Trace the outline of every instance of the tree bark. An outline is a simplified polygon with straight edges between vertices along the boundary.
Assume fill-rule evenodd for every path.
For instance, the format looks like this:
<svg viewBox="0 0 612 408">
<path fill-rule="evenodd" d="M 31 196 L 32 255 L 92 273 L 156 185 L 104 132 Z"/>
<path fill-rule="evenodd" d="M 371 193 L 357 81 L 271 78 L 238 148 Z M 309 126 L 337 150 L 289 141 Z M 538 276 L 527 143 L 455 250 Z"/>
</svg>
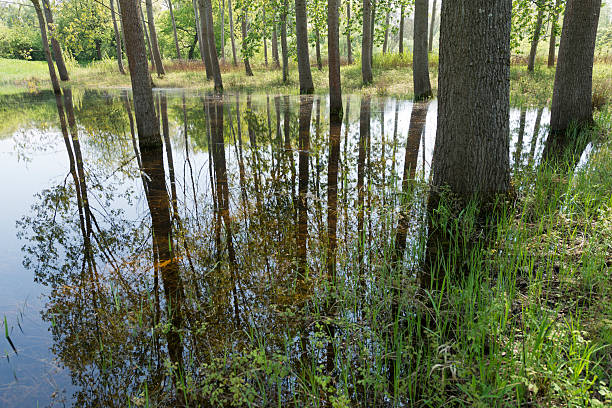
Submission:
<svg viewBox="0 0 612 408">
<path fill-rule="evenodd" d="M 53 19 L 49 0 L 43 0 L 43 4 L 44 14 L 46 19 L 48 31 L 54 58 L 56 63 L 59 76 L 62 81 L 69 81 L 69 76 L 64 61 L 62 52 L 61 47 L 55 36 L 54 30 Z"/>
<path fill-rule="evenodd" d="M 370 21 L 371 25 L 370 30 L 370 50 L 369 54 L 370 60 L 370 66 L 373 66 L 373 56 L 374 40 L 375 36 L 376 14 L 376 0 L 371 0 L 371 11 L 372 15 Z"/>
<path fill-rule="evenodd" d="M 173 11 L 172 0 L 167 0 L 168 2 L 169 11 L 171 19 L 173 31 L 173 35 L 178 59 L 182 59 L 181 56 L 180 50 L 177 33 L 176 24 Z"/>
<path fill-rule="evenodd" d="M 242 30 L 242 54 L 245 67 L 245 71 L 247 76 L 253 76 L 253 73 L 250 64 L 248 56 L 246 55 L 247 51 L 246 50 L 247 28 L 247 13 L 246 8 L 243 13 L 243 16 L 241 24 Z"/>
<path fill-rule="evenodd" d="M 228 0 L 228 13 L 229 17 L 230 33 L 230 37 L 232 50 L 233 64 L 236 68 L 237 64 L 238 66 L 237 59 L 235 41 L 233 16 L 232 5 L 231 0 Z"/>
<path fill-rule="evenodd" d="M 281 67 L 280 66 L 280 61 L 278 49 L 278 41 L 277 26 L 276 21 L 274 21 L 272 35 L 272 54 L 274 62 L 277 68 Z"/>
<path fill-rule="evenodd" d="M 111 14 L 116 44 L 116 52 L 118 67 L 121 74 L 125 75 L 126 73 L 123 64 L 122 50 L 121 43 L 121 37 L 119 32 L 117 23 L 116 18 L 114 4 L 114 0 L 110 0 L 110 4 Z"/>
<path fill-rule="evenodd" d="M 339 36 L 339 0 L 328 0 L 328 14 L 327 18 L 328 26 L 328 58 L 329 76 L 330 98 L 330 121 L 334 123 L 340 123 L 342 118 L 342 101 L 341 86 L 340 63 Z"/>
<path fill-rule="evenodd" d="M 216 93 L 223 93 L 223 86 L 215 40 L 211 0 L 203 0 L 206 20 L 206 37 L 208 41 L 208 45 L 210 56 L 212 72 L 214 80 L 214 88 Z"/>
<path fill-rule="evenodd" d="M 316 51 L 317 67 L 320 72 L 322 69 L 321 49 L 320 48 L 320 33 L 318 28 L 315 28 L 316 42 Z"/>
<path fill-rule="evenodd" d="M 362 50 L 361 60 L 362 70 L 362 81 L 364 85 L 370 84 L 373 80 L 372 73 L 372 60 L 371 55 L 372 47 L 371 49 L 372 37 L 371 23 L 372 13 L 371 4 L 370 0 L 363 0 L 363 19 Z"/>
<path fill-rule="evenodd" d="M 434 36 L 435 20 L 436 14 L 437 0 L 433 0 L 432 12 L 431 17 L 431 21 L 429 29 L 429 35 L 428 48 L 429 52 L 432 52 L 433 48 L 433 40 Z"/>
<path fill-rule="evenodd" d="M 224 65 L 225 63 L 225 0 L 222 0 L 221 5 L 221 56 L 221 60 Z"/>
<path fill-rule="evenodd" d="M 310 67 L 307 23 L 306 0 L 295 0 L 296 28 L 296 33 L 298 68 L 300 88 L 300 94 L 312 94 L 314 91 L 314 87 Z"/>
<path fill-rule="evenodd" d="M 281 41 L 282 63 L 282 80 L 285 84 L 288 80 L 289 69 L 288 66 L 288 56 L 287 33 L 287 20 L 288 4 L 288 0 L 284 0 L 283 8 L 281 16 Z"/>
<path fill-rule="evenodd" d="M 390 16 L 390 12 L 387 12 L 385 23 L 385 32 L 383 46 L 383 54 L 386 54 L 388 50 L 389 29 Z"/>
<path fill-rule="evenodd" d="M 155 69 L 155 61 L 153 57 L 151 43 L 146 24 L 143 11 L 142 12 L 141 2 L 142 1 L 138 0 L 138 7 L 140 14 L 140 19 L 143 31 L 144 31 L 144 36 L 146 40 L 146 45 L 148 50 L 148 54 L 150 58 L 153 69 Z M 127 44 L 126 47 L 127 49 Z"/>
<path fill-rule="evenodd" d="M 399 48 L 398 50 L 399 54 L 403 54 L 404 50 L 403 44 L 404 40 L 404 36 L 405 16 L 405 8 L 403 4 L 402 3 L 400 10 L 400 17 L 399 38 Z"/>
<path fill-rule="evenodd" d="M 206 9 L 204 2 L 204 0 L 197 0 L 198 4 L 199 17 L 200 27 L 200 42 L 202 53 L 203 53 L 202 58 L 204 62 L 207 80 L 214 79 L 214 70 L 212 64 L 211 56 L 210 43 L 208 39 L 208 21 Z"/>
<path fill-rule="evenodd" d="M 42 9 L 38 0 L 31 0 L 35 10 L 39 24 L 44 55 L 47 62 L 50 78 L 52 84 L 53 90 L 57 98 L 61 95 L 61 91 L 59 83 L 51 55 L 47 34 L 47 30 L 43 14 Z"/>
<path fill-rule="evenodd" d="M 153 8 L 152 4 L 152 0 L 146 0 L 147 17 L 153 57 L 155 61 L 156 70 L 158 77 L 162 77 L 165 73 L 160 52 L 157 36 L 154 20 Z"/>
<path fill-rule="evenodd" d="M 592 94 L 592 79 L 595 43 L 601 4 L 601 0 L 568 0 L 565 13 L 555 77 L 551 111 L 551 132 L 553 137 L 560 139 L 564 137 L 567 130 L 572 122 L 581 125 L 589 124 L 593 121 Z"/>
<path fill-rule="evenodd" d="M 534 71 L 537 51 L 542 26 L 544 9 L 541 7 L 543 6 L 537 5 L 539 9 L 534 29 L 533 39 L 532 37 L 530 53 L 528 59 L 528 69 L 529 73 Z"/>
<path fill-rule="evenodd" d="M 348 64 L 351 65 L 353 64 L 352 48 L 351 39 L 351 35 L 350 24 L 352 23 L 351 18 L 351 0 L 347 0 L 347 5 L 346 9 L 347 17 L 347 35 L 346 33 L 347 39 L 346 37 L 347 43 L 347 54 Z"/>
<path fill-rule="evenodd" d="M 413 68 L 414 94 L 415 100 L 422 100 L 432 97 L 431 85 L 429 75 L 427 38 L 428 32 L 428 0 L 415 0 L 414 24 L 413 55 Z"/>
<path fill-rule="evenodd" d="M 556 39 L 558 19 L 558 15 L 557 8 L 560 6 L 561 0 L 556 0 L 555 5 L 555 9 L 552 14 L 551 19 L 551 29 L 549 46 L 548 67 L 552 67 L 555 66 Z"/>
<path fill-rule="evenodd" d="M 196 29 L 196 41 L 198 44 L 198 48 L 200 52 L 201 61 L 206 64 L 202 38 L 201 26 L 200 22 L 199 13 L 199 9 L 198 0 L 192 0 L 194 12 Z M 211 79 L 210 78 L 207 74 L 207 79 Z"/>
<path fill-rule="evenodd" d="M 266 27 L 266 23 L 265 4 L 262 8 L 263 17 L 263 37 L 264 57 L 264 62 L 265 66 L 268 66 L 268 57 L 267 42 Z"/>
</svg>

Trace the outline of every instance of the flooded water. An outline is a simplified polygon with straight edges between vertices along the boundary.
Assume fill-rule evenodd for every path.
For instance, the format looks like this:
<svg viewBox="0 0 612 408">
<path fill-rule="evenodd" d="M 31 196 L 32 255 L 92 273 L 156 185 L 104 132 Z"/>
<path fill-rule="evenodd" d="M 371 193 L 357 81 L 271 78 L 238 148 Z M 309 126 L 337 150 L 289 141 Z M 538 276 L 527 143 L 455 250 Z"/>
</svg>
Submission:
<svg viewBox="0 0 612 408">
<path fill-rule="evenodd" d="M 389 313 L 367 309 L 397 283 L 384 271 L 393 255 L 410 270 L 422 253 L 423 199 L 435 140 L 437 103 L 345 96 L 345 117 L 341 125 L 329 123 L 327 98 L 268 95 L 226 95 L 222 100 L 178 92 L 155 92 L 164 149 L 141 150 L 137 138 L 130 95 L 119 92 L 73 91 L 60 100 L 60 115 L 52 92 L 0 96 L 0 168 L 5 196 L 0 207 L 0 315 L 3 327 L 0 367 L 0 407 L 50 406 L 107 407 L 181 404 L 181 396 L 173 397 L 173 383 L 187 383 L 188 392 L 218 390 L 214 405 L 230 404 L 235 398 L 246 398 L 254 405 L 283 405 L 296 390 L 304 390 L 305 371 L 345 384 L 360 370 L 330 373 L 337 367 L 360 367 L 359 361 L 377 361 L 383 354 L 378 332 L 386 320 L 373 324 L 368 316 Z M 511 113 L 511 163 L 513 172 L 537 162 L 543 150 L 549 118 L 548 109 L 514 109 Z"/>
</svg>

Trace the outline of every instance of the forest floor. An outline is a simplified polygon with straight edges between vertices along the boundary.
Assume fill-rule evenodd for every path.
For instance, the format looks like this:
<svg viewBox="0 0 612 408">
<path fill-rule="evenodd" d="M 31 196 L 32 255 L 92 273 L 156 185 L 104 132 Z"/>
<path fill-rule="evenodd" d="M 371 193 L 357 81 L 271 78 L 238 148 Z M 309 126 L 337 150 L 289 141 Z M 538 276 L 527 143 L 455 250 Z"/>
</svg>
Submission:
<svg viewBox="0 0 612 408">
<path fill-rule="evenodd" d="M 366 87 L 361 84 L 361 67 L 358 63 L 341 66 L 342 87 L 344 93 L 411 98 L 413 94 L 412 62 L 409 56 L 389 55 L 375 56 L 373 66 L 374 82 Z M 299 87 L 297 67 L 291 63 L 288 83 L 282 83 L 282 71 L 272 65 L 252 64 L 254 74 L 251 78 L 245 75 L 242 65 L 235 67 L 228 63 L 222 65 L 222 74 L 225 92 L 297 94 Z M 522 61 L 516 60 L 511 67 L 511 105 L 516 106 L 540 106 L 551 103 L 555 69 L 546 67 L 543 60 L 533 73 L 529 73 Z M 95 89 L 108 88 L 130 88 L 130 79 L 128 75 L 122 75 L 118 72 L 116 61 L 108 59 L 91 63 L 85 66 L 73 64 L 69 69 L 73 86 Z M 206 80 L 203 63 L 196 61 L 173 61 L 167 60 L 165 64 L 166 75 L 160 78 L 152 75 L 155 87 L 187 89 L 197 91 L 213 91 L 213 82 Z M 38 61 L 34 62 L 0 59 L 0 70 L 3 74 L 0 84 L 1 92 L 6 93 L 13 89 L 26 86 L 32 90 L 49 85 L 46 63 Z M 612 62 L 603 60 L 595 63 L 593 77 L 593 86 L 597 105 L 603 105 L 612 93 Z M 323 94 L 328 92 L 328 73 L 327 69 L 319 70 L 313 64 L 312 73 L 316 93 Z M 437 91 L 437 56 L 432 56 L 430 63 L 430 77 L 434 95 Z"/>
</svg>

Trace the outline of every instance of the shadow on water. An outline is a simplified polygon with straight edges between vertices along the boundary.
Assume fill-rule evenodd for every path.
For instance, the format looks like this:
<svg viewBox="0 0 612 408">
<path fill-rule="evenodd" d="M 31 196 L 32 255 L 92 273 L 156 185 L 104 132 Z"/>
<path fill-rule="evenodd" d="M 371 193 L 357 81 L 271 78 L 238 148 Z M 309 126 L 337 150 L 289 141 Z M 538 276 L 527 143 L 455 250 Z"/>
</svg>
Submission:
<svg viewBox="0 0 612 408">
<path fill-rule="evenodd" d="M 60 123 L 56 157 L 67 165 L 68 178 L 46 181 L 48 187 L 38 193 L 31 209 L 18 221 L 24 264 L 49 290 L 41 314 L 50 327 L 52 352 L 59 363 L 67 368 L 75 389 L 65 395 L 67 404 L 82 407 L 146 406 L 285 406 L 314 400 L 328 406 L 341 403 L 391 407 L 393 399 L 406 402 L 417 392 L 418 375 L 418 344 L 405 349 L 417 288 L 418 267 L 423 251 L 425 196 L 435 136 L 437 103 L 347 96 L 344 123 L 328 120 L 328 98 L 236 95 L 222 97 L 159 92 L 155 95 L 161 130 L 157 144 L 140 145 L 136 132 L 130 94 L 73 94 L 68 88 L 55 100 Z M 539 164 L 544 149 L 547 109 L 512 111 L 511 160 L 514 173 Z M 34 157 L 36 146 L 16 144 L 14 148 Z M 17 127 L 49 130 L 27 121 Z M 24 402 L 15 397 L 1 406 L 18 406 Z"/>
</svg>

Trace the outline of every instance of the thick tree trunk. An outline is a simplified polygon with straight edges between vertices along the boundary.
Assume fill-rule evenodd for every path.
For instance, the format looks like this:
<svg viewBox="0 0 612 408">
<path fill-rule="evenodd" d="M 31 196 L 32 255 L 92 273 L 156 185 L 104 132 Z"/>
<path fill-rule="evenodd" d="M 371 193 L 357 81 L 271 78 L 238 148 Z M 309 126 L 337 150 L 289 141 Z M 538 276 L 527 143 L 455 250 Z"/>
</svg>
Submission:
<svg viewBox="0 0 612 408">
<path fill-rule="evenodd" d="M 422 100 L 432 97 L 431 85 L 429 75 L 427 38 L 428 32 L 428 0 L 415 0 L 414 24 L 413 55 L 413 68 L 414 94 L 415 100 Z"/>
<path fill-rule="evenodd" d="M 361 63 L 362 67 L 362 80 L 363 84 L 369 84 L 373 81 L 372 72 L 372 62 L 371 53 L 372 49 L 371 46 L 372 40 L 371 19 L 372 17 L 371 0 L 363 0 L 363 26 Z"/>
<path fill-rule="evenodd" d="M 316 42 L 316 51 L 317 67 L 320 72 L 322 69 L 321 49 L 320 48 L 320 33 L 318 28 L 315 28 Z"/>
<path fill-rule="evenodd" d="M 43 0 L 43 4 L 44 14 L 46 19 L 48 31 L 49 36 L 53 52 L 53 56 L 56 63 L 59 76 L 62 81 L 69 81 L 69 76 L 65 64 L 60 44 L 58 42 L 54 32 L 54 27 L 52 14 L 49 0 Z"/>
<path fill-rule="evenodd" d="M 435 21 L 437 4 L 437 0 L 433 0 L 431 19 L 431 21 L 429 29 L 429 35 L 428 48 L 429 52 L 432 52 L 433 48 L 433 41 L 434 35 Z"/>
<path fill-rule="evenodd" d="M 274 21 L 272 35 L 272 54 L 274 62 L 277 68 L 281 67 L 280 66 L 280 61 L 278 49 L 278 41 L 277 26 L 276 21 Z"/>
<path fill-rule="evenodd" d="M 204 0 L 197 0 L 198 4 L 199 17 L 200 27 L 200 42 L 202 53 L 203 53 L 202 58 L 204 62 L 205 66 L 207 80 L 214 79 L 214 71 L 212 63 L 211 56 L 210 43 L 208 39 L 208 21 L 206 9 L 204 2 Z"/>
<path fill-rule="evenodd" d="M 351 39 L 351 35 L 350 24 L 352 23 L 351 18 L 351 0 L 347 0 L 347 5 L 346 9 L 347 17 L 347 35 L 346 33 L 347 39 L 346 37 L 347 45 L 347 54 L 348 64 L 351 65 L 353 64 L 352 48 Z"/>
<path fill-rule="evenodd" d="M 538 45 L 542 26 L 543 19 L 543 15 L 544 11 L 542 7 L 538 5 L 539 9 L 535 25 L 533 37 L 531 42 L 531 46 L 530 53 L 528 59 L 528 68 L 527 68 L 529 72 L 534 72 L 537 50 Z"/>
<path fill-rule="evenodd" d="M 176 25 L 176 24 L 173 11 L 172 0 L 167 0 L 172 24 L 173 31 L 173 35 L 178 59 L 180 60 L 181 58 L 180 48 L 178 40 Z"/>
<path fill-rule="evenodd" d="M 328 58 L 329 76 L 330 98 L 330 120 L 332 123 L 341 122 L 342 116 L 342 100 L 341 87 L 340 64 L 339 35 L 339 0 L 328 0 L 328 14 L 327 18 L 328 26 Z"/>
<path fill-rule="evenodd" d="M 203 0 L 206 20 L 206 37 L 208 41 L 208 45 L 210 56 L 212 72 L 214 80 L 214 87 L 216 93 L 223 93 L 223 87 L 216 45 L 213 21 L 211 0 Z"/>
<path fill-rule="evenodd" d="M 114 4 L 114 0 L 110 0 L 110 4 L 111 14 L 116 44 L 116 52 L 118 67 L 121 74 L 125 75 L 126 73 L 123 64 L 123 60 L 121 42 L 121 37 L 118 28 L 115 11 Z"/>
<path fill-rule="evenodd" d="M 592 79 L 595 43 L 601 4 L 601 0 L 568 0 L 565 13 L 554 85 L 551 112 L 551 132 L 555 138 L 563 138 L 572 121 L 581 126 L 593 122 L 592 93 Z"/>
<path fill-rule="evenodd" d="M 253 73 L 250 64 L 246 49 L 247 29 L 247 13 L 246 8 L 243 13 L 243 16 L 241 24 L 242 30 L 242 54 L 245 67 L 245 71 L 247 76 L 253 76 Z"/>
<path fill-rule="evenodd" d="M 228 0 L 228 11 L 230 30 L 230 37 L 232 50 L 233 64 L 234 66 L 238 66 L 237 59 L 235 41 L 234 28 L 233 15 L 232 4 L 231 0 Z"/>
<path fill-rule="evenodd" d="M 314 91 L 314 87 L 310 67 L 307 23 L 306 0 L 295 0 L 296 28 L 296 33 L 298 68 L 300 88 L 300 94 L 312 94 Z"/>
<path fill-rule="evenodd" d="M 390 16 L 390 12 L 387 12 L 385 23 L 385 32 L 383 46 L 383 54 L 386 54 L 388 50 L 389 29 Z"/>
<path fill-rule="evenodd" d="M 555 9 L 551 16 L 551 27 L 549 47 L 548 63 L 548 67 L 552 67 L 555 66 L 556 41 L 558 18 L 557 8 L 560 6 L 561 0 L 556 0 L 555 5 Z"/>
<path fill-rule="evenodd" d="M 403 54 L 404 50 L 404 37 L 405 15 L 405 8 L 403 4 L 402 3 L 400 10 L 400 17 L 399 38 L 399 46 L 398 50 L 399 54 Z"/>
<path fill-rule="evenodd" d="M 282 78 L 284 84 L 288 81 L 289 70 L 288 65 L 288 55 L 287 32 L 287 20 L 288 4 L 288 0 L 284 0 L 283 10 L 281 16 L 281 41 L 282 63 Z"/>
<path fill-rule="evenodd" d="M 153 9 L 152 0 L 146 0 L 146 4 L 148 24 L 150 37 L 153 56 L 155 63 L 156 71 L 159 78 L 166 74 L 163 66 L 162 59 L 159 47 L 155 25 L 154 20 L 154 16 Z"/>
</svg>

